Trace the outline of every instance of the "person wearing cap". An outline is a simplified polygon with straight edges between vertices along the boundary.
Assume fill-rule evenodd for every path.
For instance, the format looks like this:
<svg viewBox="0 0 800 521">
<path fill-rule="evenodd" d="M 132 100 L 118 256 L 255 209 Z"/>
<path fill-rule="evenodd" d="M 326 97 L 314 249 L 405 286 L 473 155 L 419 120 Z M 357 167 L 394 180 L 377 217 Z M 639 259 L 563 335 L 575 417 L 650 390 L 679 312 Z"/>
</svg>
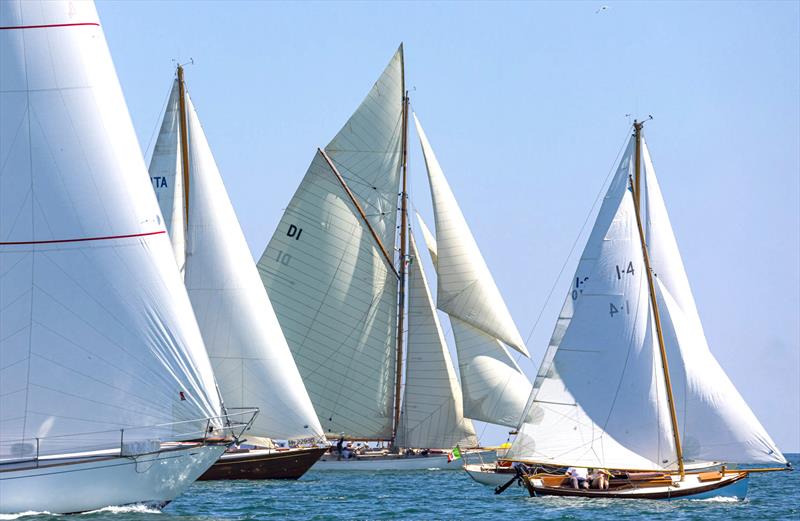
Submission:
<svg viewBox="0 0 800 521">
<path fill-rule="evenodd" d="M 591 488 L 601 490 L 608 490 L 609 486 L 610 472 L 605 469 L 600 468 L 598 469 L 594 469 L 594 472 L 588 477 L 591 481 Z"/>
</svg>

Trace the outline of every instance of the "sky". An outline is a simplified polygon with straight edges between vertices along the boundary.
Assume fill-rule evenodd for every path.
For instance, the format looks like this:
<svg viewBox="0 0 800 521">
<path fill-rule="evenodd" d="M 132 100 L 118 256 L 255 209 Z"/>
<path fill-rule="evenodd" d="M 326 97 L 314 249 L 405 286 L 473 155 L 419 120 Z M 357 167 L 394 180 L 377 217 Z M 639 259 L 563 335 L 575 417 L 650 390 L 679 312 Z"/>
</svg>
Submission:
<svg viewBox="0 0 800 521">
<path fill-rule="evenodd" d="M 186 68 L 187 84 L 254 257 L 259 258 L 318 146 L 324 146 L 353 112 L 402 41 L 405 49 L 406 77 L 413 107 L 420 119 L 485 258 L 533 357 L 520 363 L 532 376 L 543 354 L 583 245 L 581 230 L 630 130 L 631 117 L 653 117 L 644 130 L 712 352 L 783 452 L 800 452 L 800 2 L 563 2 L 559 3 L 447 2 L 135 2 L 98 1 L 98 9 L 144 154 L 150 154 L 177 61 L 195 63 Z M 409 169 L 412 205 L 432 224 L 433 217 L 422 157 L 412 130 Z M 484 443 L 503 442 L 506 429 L 480 425 Z"/>
</svg>

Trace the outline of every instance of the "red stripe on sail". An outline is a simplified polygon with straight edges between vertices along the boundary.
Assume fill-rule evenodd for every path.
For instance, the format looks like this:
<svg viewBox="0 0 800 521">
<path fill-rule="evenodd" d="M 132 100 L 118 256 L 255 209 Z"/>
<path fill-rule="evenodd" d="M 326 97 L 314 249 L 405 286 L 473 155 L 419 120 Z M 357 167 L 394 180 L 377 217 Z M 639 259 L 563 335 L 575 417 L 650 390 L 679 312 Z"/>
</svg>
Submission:
<svg viewBox="0 0 800 521">
<path fill-rule="evenodd" d="M 80 23 L 73 23 L 51 24 L 36 25 L 14 26 L 0 26 L 0 30 L 10 30 L 27 29 L 50 28 L 64 27 L 87 26 L 95 26 L 99 27 L 101 25 L 95 22 L 84 22 Z"/>
<path fill-rule="evenodd" d="M 32 241 L 4 242 L 0 242 L 0 246 L 21 245 L 53 244 L 58 243 L 69 243 L 95 241 L 121 239 L 143 237 L 164 234 L 165 230 L 134 234 L 107 236 L 66 239 L 54 240 Z"/>
</svg>

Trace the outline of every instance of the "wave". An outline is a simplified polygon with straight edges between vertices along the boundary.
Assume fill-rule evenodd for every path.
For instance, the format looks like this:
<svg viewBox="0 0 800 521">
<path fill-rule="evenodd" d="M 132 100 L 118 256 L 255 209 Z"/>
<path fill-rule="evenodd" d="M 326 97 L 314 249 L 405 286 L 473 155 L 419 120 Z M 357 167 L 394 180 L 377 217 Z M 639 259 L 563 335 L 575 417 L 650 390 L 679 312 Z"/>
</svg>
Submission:
<svg viewBox="0 0 800 521">
<path fill-rule="evenodd" d="M 118 506 L 110 506 L 84 513 L 86 514 L 109 513 L 113 514 L 134 513 L 139 513 L 160 514 L 161 510 L 142 504 L 134 504 L 136 505 Z"/>
<path fill-rule="evenodd" d="M 10 514 L 0 514 L 0 521 L 6 521 L 15 520 L 23 517 L 45 515 L 51 516 L 54 515 L 59 515 L 57 514 L 52 514 L 46 511 L 26 511 L 18 513 Z"/>
</svg>

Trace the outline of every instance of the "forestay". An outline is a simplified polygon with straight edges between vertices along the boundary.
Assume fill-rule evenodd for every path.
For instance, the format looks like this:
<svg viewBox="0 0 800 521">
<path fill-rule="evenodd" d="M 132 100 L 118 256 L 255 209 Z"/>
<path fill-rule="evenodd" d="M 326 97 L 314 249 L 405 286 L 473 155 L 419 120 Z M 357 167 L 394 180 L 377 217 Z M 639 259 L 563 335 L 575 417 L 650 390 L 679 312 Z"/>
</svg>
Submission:
<svg viewBox="0 0 800 521">
<path fill-rule="evenodd" d="M 264 288 L 190 97 L 185 94 L 190 165 L 188 235 L 185 270 L 185 282 L 226 408 L 258 407 L 260 411 L 249 434 L 281 439 L 322 437 L 322 430 Z M 184 214 L 183 194 L 179 192 L 175 207 L 175 213 Z M 162 130 L 175 132 L 166 122 L 172 116 L 168 108 Z M 177 162 L 177 174 L 173 172 L 169 179 L 183 178 L 181 165 Z M 172 198 L 164 197 L 159 200 L 169 203 Z M 176 82 L 171 98 L 175 98 Z"/>
<path fill-rule="evenodd" d="M 258 263 L 260 274 L 326 434 L 372 439 L 390 439 L 392 434 L 392 406 L 394 401 L 398 284 L 396 273 L 324 156 L 318 151 L 284 214 L 276 231 Z M 402 52 L 400 48 L 361 105 L 325 150 L 366 215 L 369 223 L 390 256 L 395 244 L 397 198 L 400 174 L 403 100 Z"/>
<path fill-rule="evenodd" d="M 415 114 L 415 122 L 422 148 L 430 184 L 434 208 L 437 243 L 437 305 L 439 309 L 476 327 L 489 335 L 502 341 L 523 354 L 529 356 L 523 341 L 466 222 L 418 119 Z"/>
<path fill-rule="evenodd" d="M 414 240 L 410 236 L 409 292 L 406 376 L 402 415 L 398 432 L 397 444 L 402 447 L 450 448 L 456 446 L 469 447 L 478 445 L 472 422 L 463 416 L 461 391 L 438 318 Z"/>
<path fill-rule="evenodd" d="M 91 2 L 46 2 L 12 1 L 0 5 L 0 149 L 0 383 L 0 456 L 33 454 L 36 437 L 43 452 L 119 446 L 122 428 L 125 441 L 156 434 L 202 437 L 206 422 L 188 423 L 163 433 L 131 427 L 217 416 L 222 414 L 211 367 L 171 250 L 95 8 Z"/>
<path fill-rule="evenodd" d="M 610 185 L 581 258 L 537 378 L 522 428 L 509 454 L 514 459 L 565 465 L 637 469 L 674 468 L 676 460 L 664 382 L 639 241 L 632 194 L 628 187 L 634 152 L 632 141 Z"/>
<path fill-rule="evenodd" d="M 646 144 L 642 139 L 645 191 L 647 206 L 646 232 L 652 267 L 657 281 L 658 304 L 660 312 L 684 456 L 689 459 L 727 461 L 742 463 L 785 463 L 786 460 L 714 357 L 708 346 L 665 205 Z"/>
</svg>

